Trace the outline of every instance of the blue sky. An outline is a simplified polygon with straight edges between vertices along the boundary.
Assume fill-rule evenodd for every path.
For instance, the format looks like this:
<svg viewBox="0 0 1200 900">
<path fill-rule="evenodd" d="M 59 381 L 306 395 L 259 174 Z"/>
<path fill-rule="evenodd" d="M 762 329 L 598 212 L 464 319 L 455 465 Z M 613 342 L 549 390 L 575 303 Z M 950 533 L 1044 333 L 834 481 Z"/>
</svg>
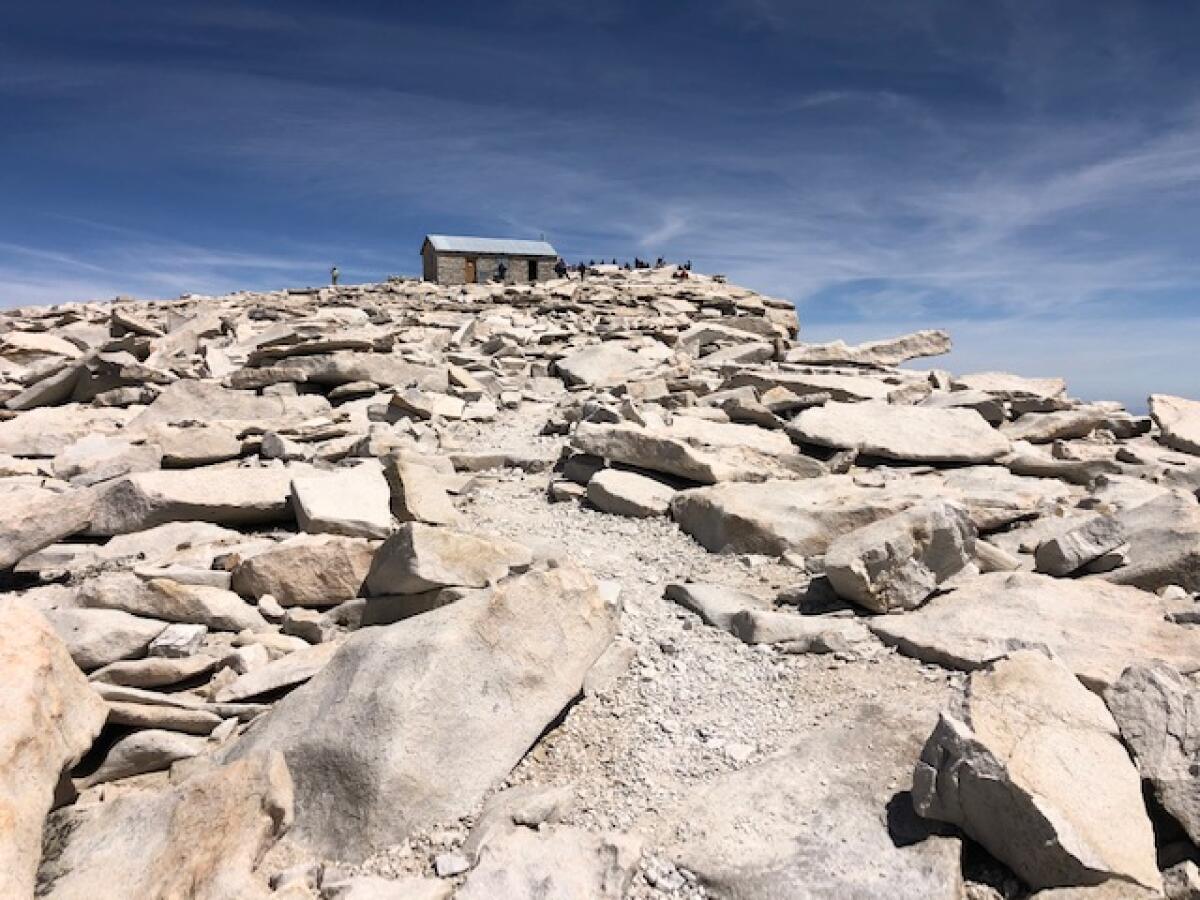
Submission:
<svg viewBox="0 0 1200 900">
<path fill-rule="evenodd" d="M 143 297 L 320 283 L 335 261 L 348 281 L 417 272 L 419 240 L 426 231 L 548 237 L 568 258 L 667 255 L 798 303 L 807 339 L 864 339 L 919 327 L 947 327 L 957 340 L 949 366 L 1067 375 L 1075 394 L 1136 404 L 1152 389 L 1200 396 L 1200 53 L 1200 6 L 1189 3 L 1038 2 L 725 0 L 703 3 L 634 2 L 254 3 L 46 2 L 0 8 L 0 307 L 127 294 Z"/>
</svg>

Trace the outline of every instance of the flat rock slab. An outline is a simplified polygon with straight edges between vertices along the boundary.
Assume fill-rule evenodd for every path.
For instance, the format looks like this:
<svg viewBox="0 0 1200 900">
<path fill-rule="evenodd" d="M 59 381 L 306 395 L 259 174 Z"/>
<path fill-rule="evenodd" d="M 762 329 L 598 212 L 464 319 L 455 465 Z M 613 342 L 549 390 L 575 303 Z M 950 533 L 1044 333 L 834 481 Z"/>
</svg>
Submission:
<svg viewBox="0 0 1200 900">
<path fill-rule="evenodd" d="M 1149 407 L 1151 416 L 1161 431 L 1164 441 L 1174 449 L 1191 454 L 1200 455 L 1200 401 L 1192 400 L 1169 395 L 1155 394 L 1149 397 Z"/>
<path fill-rule="evenodd" d="M 89 534 L 105 536 L 140 531 L 161 524 L 181 521 L 206 522 L 221 525 L 259 525 L 287 523 L 294 520 L 288 497 L 296 470 L 285 468 L 204 467 L 184 470 L 166 470 L 137 473 L 119 480 L 105 491 L 97 502 Z"/>
<path fill-rule="evenodd" d="M 286 755 L 297 782 L 296 841 L 326 855 L 361 859 L 379 847 L 395 844 L 416 829 L 466 814 L 509 773 L 547 726 L 579 692 L 585 675 L 615 635 L 618 615 L 589 576 L 578 569 L 565 567 L 512 579 L 489 594 L 480 593 L 390 627 L 366 628 L 352 635 L 320 674 L 282 700 L 231 748 L 234 758 L 276 748 Z"/>
<path fill-rule="evenodd" d="M 589 502 L 602 511 L 618 515 L 641 518 L 666 514 L 675 491 L 669 486 L 639 473 L 610 469 L 605 469 L 596 473 L 588 483 L 587 496 Z"/>
<path fill-rule="evenodd" d="M 567 386 L 584 385 L 598 387 L 615 385 L 628 379 L 639 369 L 652 365 L 653 361 L 627 348 L 614 343 L 604 343 L 574 352 L 558 360 L 556 364 L 557 370 Z"/>
<path fill-rule="evenodd" d="M 290 491 L 296 519 L 302 531 L 313 533 L 329 533 L 353 537 L 384 538 L 394 529 L 394 523 L 389 503 L 390 493 L 381 465 L 374 460 L 346 470 L 297 478 L 292 482 Z"/>
<path fill-rule="evenodd" d="M 233 571 L 232 587 L 239 595 L 256 599 L 270 593 L 282 606 L 329 607 L 349 601 L 358 595 L 370 568 L 375 549 L 368 540 L 330 535 L 297 535 L 272 548 L 244 559 Z"/>
<path fill-rule="evenodd" d="M 1000 572 L 982 575 L 946 594 L 937 596 L 917 610 L 870 619 L 869 627 L 884 642 L 917 659 L 964 670 L 975 670 L 1020 648 L 1044 647 L 1062 658 L 1081 681 L 1094 690 L 1104 690 L 1116 680 L 1129 664 L 1161 658 L 1185 673 L 1200 670 L 1200 631 L 1164 621 L 1165 606 L 1157 596 L 1141 590 L 1094 581 L 1070 581 L 1037 574 Z"/>
<path fill-rule="evenodd" d="M 975 527 L 985 531 L 1034 514 L 1043 506 L 1067 494 L 1066 487 L 1055 482 L 1014 476 L 1001 467 L 972 467 L 927 477 L 890 479 L 877 486 L 863 486 L 848 474 L 797 480 L 771 480 L 760 483 L 727 483 L 681 491 L 672 499 L 672 516 L 685 531 L 710 551 L 781 554 L 789 550 L 805 555 L 823 554 L 834 539 L 926 500 L 943 500 L 963 506 Z"/>
<path fill-rule="evenodd" d="M 912 764 L 938 712 L 927 702 L 922 709 L 902 702 L 866 703 L 846 710 L 840 719 L 813 729 L 796 748 L 716 780 L 693 795 L 667 821 L 675 862 L 696 874 L 714 896 L 753 900 L 799 897 L 838 900 L 887 896 L 896 900 L 960 900 L 962 893 L 959 839 L 932 836 L 913 813 L 908 795 Z"/>
<path fill-rule="evenodd" d="M 786 353 L 786 360 L 791 363 L 839 365 L 843 364 L 888 367 L 913 359 L 948 354 L 952 348 L 951 338 L 947 332 L 939 330 L 923 330 L 889 339 L 868 342 L 856 345 L 849 345 L 840 340 L 821 344 L 801 344 Z"/>
<path fill-rule="evenodd" d="M 832 403 L 802 411 L 789 430 L 792 435 L 806 442 L 830 448 L 851 449 L 873 456 L 900 461 L 939 463 L 982 463 L 994 460 L 1009 450 L 1008 440 L 989 425 L 973 410 L 902 406 L 879 403 Z"/>
<path fill-rule="evenodd" d="M 46 611 L 46 617 L 66 646 L 76 664 L 85 671 L 90 671 L 117 661 L 144 654 L 148 646 L 167 626 L 166 622 L 135 616 L 123 611 L 104 609 L 77 609 L 65 608 Z"/>
<path fill-rule="evenodd" d="M 963 375 L 953 379 L 952 386 L 955 390 L 971 390 L 982 391 L 1004 400 L 1037 399 L 1060 397 L 1066 390 L 1066 383 L 1063 379 L 1054 377 L 1044 378 L 1031 378 L 1004 372 L 989 371 Z"/>
</svg>

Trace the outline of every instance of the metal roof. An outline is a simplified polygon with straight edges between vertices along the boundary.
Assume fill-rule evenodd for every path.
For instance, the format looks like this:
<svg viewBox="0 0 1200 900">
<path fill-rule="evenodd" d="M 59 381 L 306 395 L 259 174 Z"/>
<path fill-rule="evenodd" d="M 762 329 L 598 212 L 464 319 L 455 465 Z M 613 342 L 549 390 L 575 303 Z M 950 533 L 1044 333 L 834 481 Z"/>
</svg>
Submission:
<svg viewBox="0 0 1200 900">
<path fill-rule="evenodd" d="M 485 238 L 460 236 L 435 235 L 430 234 L 425 237 L 436 251 L 510 255 L 517 256 L 558 257 L 557 251 L 547 242 L 531 240 Z"/>
</svg>

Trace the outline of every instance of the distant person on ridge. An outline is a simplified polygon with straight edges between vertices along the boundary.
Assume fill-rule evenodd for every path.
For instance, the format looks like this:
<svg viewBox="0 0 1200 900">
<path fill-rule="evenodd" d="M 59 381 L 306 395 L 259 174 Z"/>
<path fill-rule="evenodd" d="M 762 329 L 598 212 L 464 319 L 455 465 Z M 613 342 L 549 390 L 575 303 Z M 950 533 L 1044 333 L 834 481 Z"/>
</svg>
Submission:
<svg viewBox="0 0 1200 900">
<path fill-rule="evenodd" d="M 568 268 L 564 261 L 563 261 L 561 257 L 557 260 L 554 270 L 557 276 L 564 279 L 568 277 Z"/>
<path fill-rule="evenodd" d="M 497 277 L 500 282 L 505 282 L 508 268 L 504 262 L 500 262 L 497 268 Z"/>
<path fill-rule="evenodd" d="M 587 268 L 586 263 L 580 262 L 578 266 L 578 270 L 580 275 L 580 281 L 585 280 L 587 272 Z"/>
<path fill-rule="evenodd" d="M 330 271 L 331 277 L 331 282 L 333 286 L 337 287 L 340 274 L 339 268 L 336 265 L 332 266 Z"/>
</svg>

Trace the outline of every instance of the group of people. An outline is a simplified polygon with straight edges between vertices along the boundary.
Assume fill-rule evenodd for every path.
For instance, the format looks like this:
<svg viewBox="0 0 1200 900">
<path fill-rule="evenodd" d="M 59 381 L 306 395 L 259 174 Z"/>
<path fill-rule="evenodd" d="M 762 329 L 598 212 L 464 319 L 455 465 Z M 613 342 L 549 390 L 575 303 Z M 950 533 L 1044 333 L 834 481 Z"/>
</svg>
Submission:
<svg viewBox="0 0 1200 900">
<path fill-rule="evenodd" d="M 569 278 L 572 272 L 577 272 L 581 281 L 585 279 L 588 273 L 597 266 L 597 262 L 593 259 L 585 263 L 581 261 L 576 265 L 570 266 L 560 257 L 556 263 L 554 270 L 558 278 Z M 612 259 L 611 264 L 627 271 L 634 269 L 661 269 L 667 266 L 666 262 L 661 256 L 652 264 L 648 261 L 635 257 L 632 265 L 627 261 L 619 264 L 617 258 Z M 689 260 L 678 266 L 672 277 L 677 278 L 687 278 L 692 268 L 692 261 Z M 609 264 L 604 260 L 600 260 L 599 265 Z"/>
</svg>

